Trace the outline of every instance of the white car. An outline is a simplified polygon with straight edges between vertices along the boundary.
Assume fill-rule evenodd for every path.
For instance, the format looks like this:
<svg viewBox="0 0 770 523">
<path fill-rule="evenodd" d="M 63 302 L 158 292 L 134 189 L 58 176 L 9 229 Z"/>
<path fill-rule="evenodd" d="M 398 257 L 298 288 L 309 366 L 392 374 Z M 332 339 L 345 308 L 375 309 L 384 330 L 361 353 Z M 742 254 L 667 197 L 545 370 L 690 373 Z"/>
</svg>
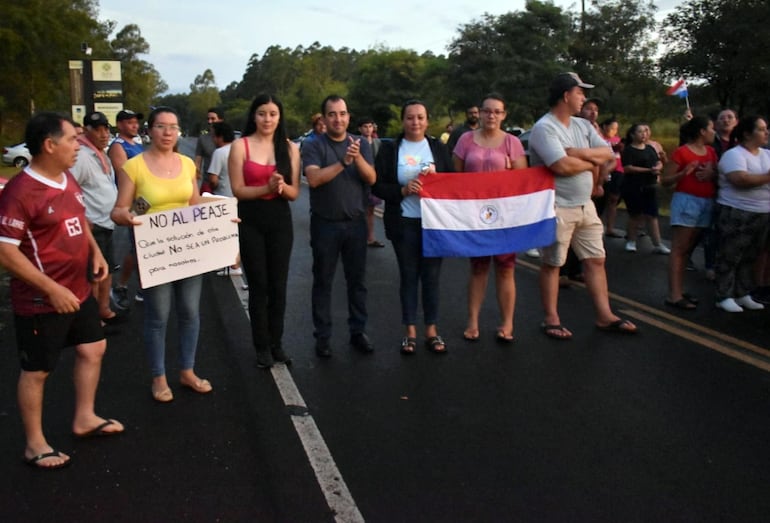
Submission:
<svg viewBox="0 0 770 523">
<path fill-rule="evenodd" d="M 24 167 L 29 164 L 31 157 L 30 153 L 25 143 L 22 143 L 8 147 L 4 147 L 3 150 L 2 160 L 4 164 L 14 166 L 20 168 Z"/>
</svg>

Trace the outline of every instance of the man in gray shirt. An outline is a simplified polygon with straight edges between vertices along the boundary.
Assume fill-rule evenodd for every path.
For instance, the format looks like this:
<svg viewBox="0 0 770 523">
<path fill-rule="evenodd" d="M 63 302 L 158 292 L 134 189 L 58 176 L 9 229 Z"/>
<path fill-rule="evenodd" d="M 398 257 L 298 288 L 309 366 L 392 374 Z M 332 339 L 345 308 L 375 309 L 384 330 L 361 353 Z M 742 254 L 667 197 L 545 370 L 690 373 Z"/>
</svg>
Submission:
<svg viewBox="0 0 770 523">
<path fill-rule="evenodd" d="M 638 330 L 634 324 L 615 315 L 610 308 L 605 265 L 606 256 L 603 244 L 603 227 L 591 198 L 594 191 L 601 185 L 600 172 L 610 168 L 615 161 L 613 152 L 587 120 L 577 117 L 586 98 L 584 90 L 595 86 L 583 82 L 576 73 L 562 73 L 555 78 L 550 89 L 548 102 L 551 109 L 534 126 L 529 142 L 531 166 L 546 165 L 555 175 L 555 193 L 557 224 L 557 237 L 555 243 L 543 249 L 543 261 L 540 272 L 540 284 L 545 316 L 542 328 L 546 336 L 563 340 L 570 339 L 573 333 L 561 325 L 558 310 L 559 269 L 565 262 L 570 244 L 583 264 L 586 285 L 593 301 L 596 314 L 596 327 L 602 330 L 631 334 Z"/>
<path fill-rule="evenodd" d="M 76 164 L 69 170 L 82 189 L 87 218 L 94 237 L 108 263 L 110 271 L 114 271 L 112 235 L 116 224 L 109 218 L 117 197 L 117 188 L 113 167 L 109 158 L 104 152 L 110 140 L 110 127 L 106 116 L 100 112 L 93 112 L 86 115 L 84 122 L 85 132 L 77 138 L 81 145 L 79 150 Z M 94 296 L 97 301 L 102 322 L 108 323 L 123 319 L 110 308 L 110 293 L 113 275 L 109 274 L 106 278 L 92 282 Z"/>
<path fill-rule="evenodd" d="M 304 172 L 309 185 L 311 214 L 310 233 L 313 261 L 312 304 L 316 355 L 323 358 L 331 357 L 332 311 L 331 306 L 332 284 L 338 261 L 341 258 L 347 285 L 350 341 L 350 346 L 364 353 L 373 352 L 373 346 L 365 331 L 367 321 L 365 276 L 367 247 L 366 211 L 369 189 L 376 179 L 371 148 L 368 142 L 347 132 L 350 117 L 345 100 L 338 95 L 330 95 L 321 103 L 326 130 L 324 134 L 307 142 L 302 149 Z"/>
</svg>

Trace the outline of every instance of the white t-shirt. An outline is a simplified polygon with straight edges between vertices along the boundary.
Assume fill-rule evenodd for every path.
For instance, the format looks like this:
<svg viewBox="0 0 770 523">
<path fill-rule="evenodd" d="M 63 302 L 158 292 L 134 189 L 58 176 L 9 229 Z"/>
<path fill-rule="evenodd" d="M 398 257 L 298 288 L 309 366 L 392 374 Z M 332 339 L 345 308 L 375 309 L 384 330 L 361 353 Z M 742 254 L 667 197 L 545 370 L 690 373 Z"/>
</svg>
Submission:
<svg viewBox="0 0 770 523">
<path fill-rule="evenodd" d="M 760 213 L 770 213 L 770 184 L 764 184 L 759 186 L 748 188 L 737 187 L 727 180 L 727 174 L 731 172 L 742 171 L 752 175 L 767 174 L 770 170 L 770 150 L 760 148 L 756 156 L 743 147 L 739 145 L 730 149 L 723 154 L 718 166 L 719 175 L 718 180 L 719 186 L 717 203 L 746 211 Z"/>
</svg>

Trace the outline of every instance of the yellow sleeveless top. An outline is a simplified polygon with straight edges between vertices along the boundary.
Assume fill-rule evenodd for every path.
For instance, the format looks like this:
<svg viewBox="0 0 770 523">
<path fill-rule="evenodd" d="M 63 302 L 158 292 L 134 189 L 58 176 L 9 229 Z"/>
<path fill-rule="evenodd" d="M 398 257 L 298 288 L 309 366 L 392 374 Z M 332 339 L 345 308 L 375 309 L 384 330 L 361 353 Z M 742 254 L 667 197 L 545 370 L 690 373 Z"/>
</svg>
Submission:
<svg viewBox="0 0 770 523">
<path fill-rule="evenodd" d="M 177 177 L 170 179 L 157 177 L 148 169 L 142 153 L 126 161 L 123 168 L 136 187 L 136 197 L 142 197 L 150 203 L 151 207 L 149 213 L 163 211 L 188 206 L 193 193 L 194 182 L 196 178 L 194 163 L 189 157 L 177 154 L 181 160 L 182 166 L 181 172 Z"/>
</svg>

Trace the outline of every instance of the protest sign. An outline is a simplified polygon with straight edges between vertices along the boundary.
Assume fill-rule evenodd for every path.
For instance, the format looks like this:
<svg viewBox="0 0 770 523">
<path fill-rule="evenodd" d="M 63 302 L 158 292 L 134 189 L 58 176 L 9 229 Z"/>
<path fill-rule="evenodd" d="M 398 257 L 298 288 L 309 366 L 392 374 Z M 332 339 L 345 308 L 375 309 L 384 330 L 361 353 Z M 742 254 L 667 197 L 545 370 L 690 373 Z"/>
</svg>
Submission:
<svg viewBox="0 0 770 523">
<path fill-rule="evenodd" d="M 202 204 L 138 216 L 142 224 L 134 227 L 135 242 L 139 272 L 142 288 L 147 288 L 226 267 L 235 263 L 239 251 L 238 236 L 238 224 L 232 221 L 237 217 L 237 200 L 233 198 L 206 198 Z"/>
</svg>

